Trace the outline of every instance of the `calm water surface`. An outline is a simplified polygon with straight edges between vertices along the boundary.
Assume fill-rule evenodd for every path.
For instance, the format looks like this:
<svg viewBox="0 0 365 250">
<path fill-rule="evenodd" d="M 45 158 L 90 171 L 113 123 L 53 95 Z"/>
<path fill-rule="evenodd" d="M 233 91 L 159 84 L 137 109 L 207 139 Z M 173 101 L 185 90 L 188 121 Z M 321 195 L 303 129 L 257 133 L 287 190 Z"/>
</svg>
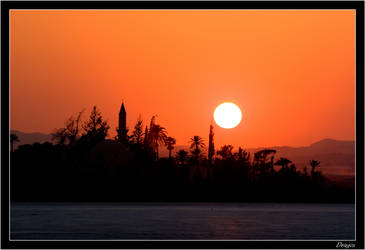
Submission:
<svg viewBox="0 0 365 250">
<path fill-rule="evenodd" d="M 262 204 L 208 203 L 57 203 L 11 203 L 11 220 L 10 225 L 11 239 L 118 239 L 153 239 L 160 240 L 199 239 L 203 240 L 236 239 L 322 239 L 349 240 L 354 239 L 355 229 L 355 204 L 280 204 L 266 203 Z"/>
</svg>

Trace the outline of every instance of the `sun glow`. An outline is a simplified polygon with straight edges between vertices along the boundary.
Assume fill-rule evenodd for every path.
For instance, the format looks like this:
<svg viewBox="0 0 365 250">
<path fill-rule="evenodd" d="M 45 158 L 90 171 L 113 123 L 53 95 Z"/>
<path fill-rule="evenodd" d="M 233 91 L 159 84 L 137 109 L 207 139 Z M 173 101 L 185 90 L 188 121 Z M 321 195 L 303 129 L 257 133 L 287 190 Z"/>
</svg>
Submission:
<svg viewBox="0 0 365 250">
<path fill-rule="evenodd" d="M 214 119 L 217 124 L 221 127 L 226 129 L 230 129 L 235 127 L 240 123 L 242 118 L 242 114 L 240 108 L 236 105 L 233 103 L 229 102 L 225 102 L 217 106 L 217 107 L 214 112 Z"/>
</svg>

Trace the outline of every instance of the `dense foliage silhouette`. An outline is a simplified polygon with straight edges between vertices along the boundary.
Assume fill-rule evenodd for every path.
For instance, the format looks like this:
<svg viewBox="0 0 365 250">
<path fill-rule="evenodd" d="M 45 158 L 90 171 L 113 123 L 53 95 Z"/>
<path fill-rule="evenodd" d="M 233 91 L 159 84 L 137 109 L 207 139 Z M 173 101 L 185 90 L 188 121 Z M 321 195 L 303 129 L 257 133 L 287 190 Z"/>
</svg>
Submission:
<svg viewBox="0 0 365 250">
<path fill-rule="evenodd" d="M 167 129 L 156 123 L 156 116 L 152 117 L 150 124 L 143 132 L 143 122 L 140 116 L 131 134 L 122 138 L 106 139 L 110 127 L 96 107 L 94 106 L 88 120 L 81 122 L 82 112 L 66 121 L 64 128 L 56 129 L 53 135 L 56 145 L 49 142 L 41 144 L 21 145 L 14 152 L 11 146 L 11 198 L 14 201 L 197 201 L 234 202 L 354 202 L 354 189 L 343 188 L 330 181 L 321 174 L 319 161 L 311 160 L 307 163 L 312 167 L 309 175 L 306 168 L 300 172 L 289 159 L 281 158 L 274 161 L 276 150 L 266 149 L 257 152 L 252 156 L 240 146 L 236 152 L 232 145 L 225 145 L 214 151 L 214 133 L 211 125 L 209 132 L 209 146 L 207 151 L 202 137 L 195 135 L 189 139 L 191 153 L 181 149 L 173 155 L 176 139 L 167 135 Z M 166 146 L 169 151 L 169 158 L 159 158 L 159 146 Z M 10 134 L 11 145 L 17 140 L 16 134 Z"/>
</svg>

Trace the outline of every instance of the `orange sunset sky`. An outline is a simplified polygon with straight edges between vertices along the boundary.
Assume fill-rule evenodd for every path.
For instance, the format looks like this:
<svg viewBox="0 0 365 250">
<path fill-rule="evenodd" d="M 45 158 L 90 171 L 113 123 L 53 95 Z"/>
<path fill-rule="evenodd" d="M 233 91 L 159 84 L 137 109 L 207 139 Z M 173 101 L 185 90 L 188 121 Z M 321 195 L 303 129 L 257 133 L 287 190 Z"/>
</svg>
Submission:
<svg viewBox="0 0 365 250">
<path fill-rule="evenodd" d="M 62 127 L 67 118 L 86 108 L 83 119 L 88 117 L 93 105 L 98 107 L 111 126 L 110 133 L 114 137 L 121 103 L 123 98 L 127 111 L 127 125 L 131 131 L 140 113 L 146 125 L 152 115 L 157 114 L 157 123 L 167 128 L 169 136 L 176 138 L 178 145 L 185 145 L 193 135 L 200 135 L 207 142 L 210 125 L 215 107 L 223 101 L 235 102 L 241 109 L 243 114 L 242 122 L 235 128 L 228 130 L 215 126 L 215 146 L 226 144 L 248 147 L 283 145 L 304 146 L 325 138 L 344 140 L 355 140 L 355 11 L 351 10 L 91 10 L 66 11 L 52 10 L 17 10 L 10 13 L 10 81 L 11 129 L 27 132 L 51 133 L 54 128 Z"/>
</svg>

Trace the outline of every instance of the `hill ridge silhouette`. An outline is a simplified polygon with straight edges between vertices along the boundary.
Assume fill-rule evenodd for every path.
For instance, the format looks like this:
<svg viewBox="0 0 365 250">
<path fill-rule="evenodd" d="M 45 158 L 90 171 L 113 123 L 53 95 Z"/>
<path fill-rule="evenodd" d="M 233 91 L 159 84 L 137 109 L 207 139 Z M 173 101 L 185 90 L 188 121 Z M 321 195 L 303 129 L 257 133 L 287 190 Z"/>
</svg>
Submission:
<svg viewBox="0 0 365 250">
<path fill-rule="evenodd" d="M 42 142 L 46 139 L 44 138 L 49 138 L 49 142 L 53 142 L 51 140 L 51 134 L 44 133 L 40 132 L 25 132 L 18 130 L 14 130 L 9 131 L 18 135 L 20 139 L 20 143 L 16 143 L 17 146 L 25 144 L 31 144 L 37 142 L 44 143 Z M 324 143 L 355 143 L 355 141 L 349 140 L 340 140 L 329 138 L 325 138 L 318 141 L 316 141 L 312 143 L 307 146 L 298 146 L 282 145 L 266 146 L 252 147 L 246 148 L 249 150 L 254 149 L 254 150 L 258 149 L 269 148 L 294 148 L 296 149 L 301 148 L 312 147 L 310 146 L 320 145 Z M 37 138 L 33 139 L 35 141 L 24 143 L 22 143 L 21 137 L 25 135 L 26 136 L 37 136 L 37 135 L 41 138 Z M 174 147 L 186 147 L 186 149 L 188 149 L 188 145 L 178 145 L 178 144 Z"/>
<path fill-rule="evenodd" d="M 285 157 L 294 161 L 299 170 L 308 165 L 308 159 L 316 158 L 321 162 L 321 169 L 325 174 L 335 176 L 354 176 L 355 172 L 355 141 L 339 140 L 328 138 L 324 138 L 324 139 L 314 142 L 307 146 L 302 146 L 298 147 L 283 145 L 284 146 L 259 147 L 245 148 L 252 156 L 254 152 L 267 148 L 278 150 L 275 156 L 276 158 Z M 19 145 L 28 144 L 32 144 L 36 142 L 43 143 L 47 141 L 52 142 L 51 138 L 51 134 L 47 134 L 39 132 L 34 132 L 28 133 L 17 130 L 11 130 L 12 133 L 16 133 L 21 141 L 14 144 L 14 149 L 18 148 Z M 189 145 L 175 145 L 174 153 L 182 149 L 189 151 Z M 165 147 L 161 147 L 160 152 L 161 157 L 168 157 L 168 151 Z M 238 150 L 235 146 L 233 150 Z"/>
</svg>

